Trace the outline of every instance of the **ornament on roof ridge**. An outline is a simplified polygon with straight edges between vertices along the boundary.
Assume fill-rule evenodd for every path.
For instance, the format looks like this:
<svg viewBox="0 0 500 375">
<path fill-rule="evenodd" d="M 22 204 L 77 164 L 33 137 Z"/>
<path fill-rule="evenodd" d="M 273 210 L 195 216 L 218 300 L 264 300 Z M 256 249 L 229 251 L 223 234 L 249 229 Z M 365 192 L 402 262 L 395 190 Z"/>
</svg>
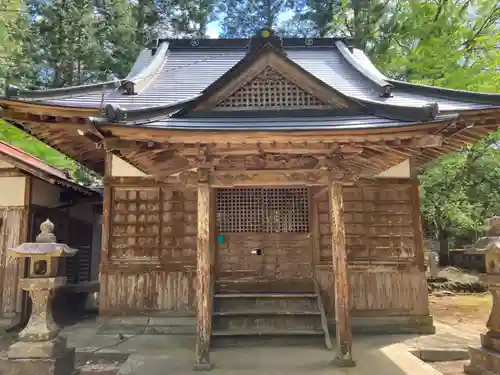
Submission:
<svg viewBox="0 0 500 375">
<path fill-rule="evenodd" d="M 278 35 L 270 28 L 266 28 L 259 29 L 256 33 L 250 40 L 249 51 L 251 53 L 259 50 L 268 44 L 272 45 L 273 47 L 282 52 L 283 52 L 283 42 L 282 38 Z"/>
</svg>

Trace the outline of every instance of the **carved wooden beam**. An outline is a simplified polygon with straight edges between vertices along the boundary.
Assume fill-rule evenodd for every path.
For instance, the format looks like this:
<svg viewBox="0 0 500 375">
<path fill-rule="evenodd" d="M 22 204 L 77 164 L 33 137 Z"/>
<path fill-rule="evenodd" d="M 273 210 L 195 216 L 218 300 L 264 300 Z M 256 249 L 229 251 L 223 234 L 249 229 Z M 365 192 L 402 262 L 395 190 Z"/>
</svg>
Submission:
<svg viewBox="0 0 500 375">
<path fill-rule="evenodd" d="M 367 142 L 363 143 L 363 147 L 374 148 L 419 148 L 436 147 L 440 147 L 442 143 L 443 139 L 443 135 L 423 135 L 425 136 L 411 137 L 413 138 L 403 139 L 387 140 L 376 142 Z"/>
<path fill-rule="evenodd" d="M 283 186 L 287 185 L 302 186 L 308 186 L 325 185 L 333 179 L 340 181 L 352 182 L 354 180 L 352 174 L 346 171 L 338 172 L 340 171 L 322 170 L 312 170 L 271 170 L 249 171 L 215 171 L 211 173 L 210 182 L 212 187 L 234 187 L 257 186 Z"/>
</svg>

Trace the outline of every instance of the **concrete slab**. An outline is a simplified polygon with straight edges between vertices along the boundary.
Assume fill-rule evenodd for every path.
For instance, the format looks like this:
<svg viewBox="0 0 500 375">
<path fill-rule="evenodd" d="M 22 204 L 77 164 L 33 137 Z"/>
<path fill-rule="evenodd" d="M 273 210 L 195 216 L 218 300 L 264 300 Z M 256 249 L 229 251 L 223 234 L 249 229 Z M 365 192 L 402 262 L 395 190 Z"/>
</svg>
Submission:
<svg viewBox="0 0 500 375">
<path fill-rule="evenodd" d="M 425 349 L 420 340 L 426 339 L 428 344 L 432 342 L 440 344 L 426 347 L 438 349 L 447 347 L 449 340 L 456 339 L 458 333 L 443 325 L 439 325 L 438 334 L 430 336 L 403 335 L 370 336 L 354 335 L 354 357 L 357 367 L 338 369 L 331 364 L 335 352 L 324 349 L 308 347 L 245 347 L 216 349 L 211 354 L 211 359 L 215 367 L 209 374 L 214 375 L 255 375 L 256 371 L 262 375 L 339 375 L 343 374 L 354 375 L 371 374 L 398 375 L 441 375 L 438 371 L 412 354 L 410 350 Z M 196 374 L 193 370 L 195 355 L 195 335 L 150 335 L 146 334 L 128 335 L 107 335 L 97 334 L 98 325 L 85 324 L 68 328 L 63 331 L 63 335 L 68 339 L 68 345 L 76 347 L 77 351 L 130 354 L 127 361 L 119 368 L 124 375 L 173 375 Z M 172 324 L 170 320 L 158 319 L 158 324 Z M 187 325 L 189 321 L 177 321 Z M 462 345 L 470 339 L 460 341 Z"/>
<path fill-rule="evenodd" d="M 400 343 L 390 343 L 373 340 L 363 340 L 357 342 L 354 349 L 357 362 L 357 366 L 353 368 L 337 368 L 332 365 L 333 352 L 325 349 L 317 349 L 305 347 L 241 348 L 232 348 L 218 349 L 211 353 L 211 359 L 215 366 L 210 375 L 265 375 L 357 375 L 378 373 L 388 375 L 441 375 L 438 371 L 409 353 L 406 346 Z M 200 374 L 193 370 L 194 353 L 192 349 L 172 349 L 170 353 L 166 352 L 160 355 L 132 354 L 119 370 L 118 375 L 175 375 Z"/>
<path fill-rule="evenodd" d="M 404 342 L 412 349 L 445 349 L 450 350 L 461 349 L 466 350 L 470 346 L 480 346 L 480 332 L 475 328 L 470 329 L 465 326 L 455 327 L 450 326 L 443 322 L 435 321 L 436 333 L 433 335 L 427 335 L 413 336 Z"/>
<path fill-rule="evenodd" d="M 409 350 L 412 354 L 423 361 L 428 362 L 445 362 L 461 360 L 465 360 L 469 359 L 469 352 L 467 349 L 457 348 L 420 348 L 422 349 L 417 349 Z"/>
</svg>

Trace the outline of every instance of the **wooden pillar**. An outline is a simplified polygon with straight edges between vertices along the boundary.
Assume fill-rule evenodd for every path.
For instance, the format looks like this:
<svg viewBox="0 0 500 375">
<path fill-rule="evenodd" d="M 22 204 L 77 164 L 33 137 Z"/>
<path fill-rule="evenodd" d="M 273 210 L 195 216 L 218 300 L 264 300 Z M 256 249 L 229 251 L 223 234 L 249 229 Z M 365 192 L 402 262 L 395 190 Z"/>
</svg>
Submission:
<svg viewBox="0 0 500 375">
<path fill-rule="evenodd" d="M 212 192 L 210 186 L 206 183 L 198 185 L 197 214 L 197 264 L 196 287 L 197 330 L 196 347 L 196 360 L 194 370 L 209 370 L 213 367 L 210 361 L 210 339 L 211 335 L 212 303 L 211 259 L 212 243 L 211 239 L 212 235 L 211 231 L 212 227 L 211 222 L 213 219 L 211 214 L 212 200 Z"/>
<path fill-rule="evenodd" d="M 346 247 L 345 228 L 343 207 L 342 186 L 340 182 L 332 182 L 329 186 L 329 190 L 332 232 L 333 269 L 334 273 L 335 311 L 337 354 L 333 363 L 340 367 L 354 366 L 355 364 L 352 358 L 352 336 L 350 322 L 349 299 L 349 290 L 347 266 Z"/>
</svg>

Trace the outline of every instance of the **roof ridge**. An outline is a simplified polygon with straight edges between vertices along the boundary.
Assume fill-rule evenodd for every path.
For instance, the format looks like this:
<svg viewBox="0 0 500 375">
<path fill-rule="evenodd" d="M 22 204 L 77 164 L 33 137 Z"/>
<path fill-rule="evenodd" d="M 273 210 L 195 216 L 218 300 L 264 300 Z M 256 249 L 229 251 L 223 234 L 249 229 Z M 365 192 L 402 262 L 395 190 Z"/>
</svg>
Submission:
<svg viewBox="0 0 500 375">
<path fill-rule="evenodd" d="M 396 89 L 399 87 L 406 89 L 417 91 L 434 95 L 434 96 L 443 98 L 466 102 L 471 101 L 481 104 L 490 104 L 496 106 L 500 106 L 500 94 L 496 93 L 480 92 L 465 90 L 442 87 L 433 86 L 414 83 L 407 82 L 393 79 L 389 79 Z"/>
<path fill-rule="evenodd" d="M 336 41 L 335 45 L 344 59 L 354 68 L 365 77 L 381 89 L 380 96 L 383 97 L 389 97 L 391 94 L 391 90 L 393 87 L 393 85 L 387 81 L 383 75 L 374 73 L 370 68 L 367 69 L 356 57 L 342 41 Z"/>
<path fill-rule="evenodd" d="M 137 95 L 150 84 L 153 78 L 162 68 L 167 60 L 167 54 L 169 46 L 169 42 L 161 42 L 156 48 L 153 59 L 142 69 L 132 77 L 124 79 L 117 91 L 124 90 L 127 95 Z"/>
<path fill-rule="evenodd" d="M 121 84 L 122 80 L 115 80 L 113 81 L 109 81 L 85 85 L 71 86 L 59 88 L 31 90 L 26 90 L 10 84 L 5 87 L 5 93 L 4 98 L 9 99 L 26 99 L 39 100 L 57 98 L 61 98 L 76 94 L 83 94 L 101 90 L 110 87 L 116 87 Z"/>
<path fill-rule="evenodd" d="M 401 87 L 407 89 L 429 93 L 431 93 L 445 99 L 449 99 L 468 102 L 469 101 L 479 100 L 479 103 L 484 104 L 500 105 L 500 94 L 495 93 L 479 92 L 435 86 L 407 82 L 390 78 L 385 75 L 376 67 L 368 56 L 360 49 L 354 49 L 354 53 L 352 55 L 372 76 L 376 76 L 378 79 L 385 80 L 395 88 Z M 448 95 L 445 94 L 452 94 L 452 98 Z"/>
</svg>

